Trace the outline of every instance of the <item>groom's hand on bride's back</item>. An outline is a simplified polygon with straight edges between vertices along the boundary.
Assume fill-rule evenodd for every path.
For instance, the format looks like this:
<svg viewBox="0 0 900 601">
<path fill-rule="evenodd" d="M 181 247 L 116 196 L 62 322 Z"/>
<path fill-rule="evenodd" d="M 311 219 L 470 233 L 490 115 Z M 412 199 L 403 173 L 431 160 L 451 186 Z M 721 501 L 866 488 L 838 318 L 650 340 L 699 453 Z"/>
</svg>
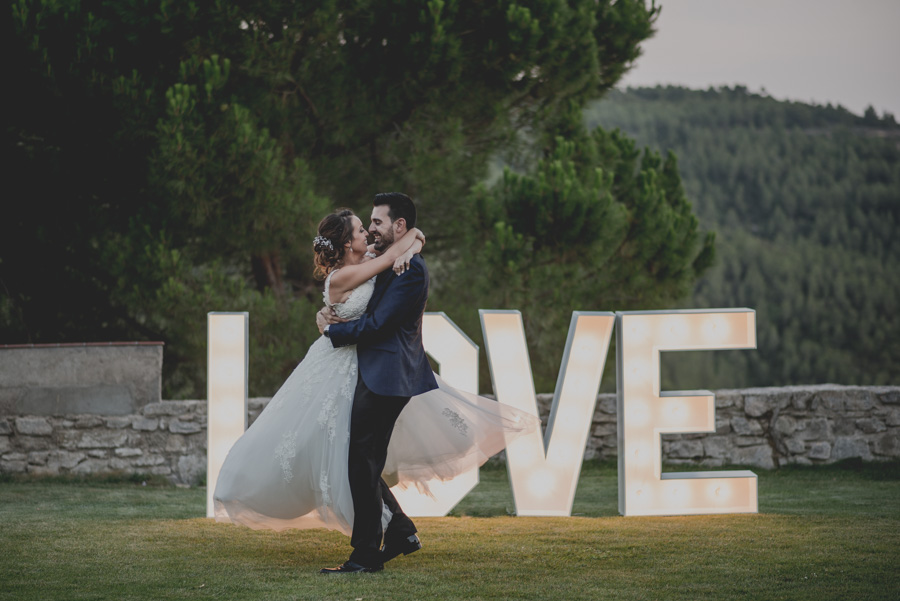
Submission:
<svg viewBox="0 0 900 601">
<path fill-rule="evenodd" d="M 324 329 L 327 325 L 331 325 L 339 323 L 344 323 L 348 321 L 337 316 L 334 312 L 333 308 L 325 306 L 316 315 L 316 321 L 320 334 L 323 333 Z"/>
</svg>

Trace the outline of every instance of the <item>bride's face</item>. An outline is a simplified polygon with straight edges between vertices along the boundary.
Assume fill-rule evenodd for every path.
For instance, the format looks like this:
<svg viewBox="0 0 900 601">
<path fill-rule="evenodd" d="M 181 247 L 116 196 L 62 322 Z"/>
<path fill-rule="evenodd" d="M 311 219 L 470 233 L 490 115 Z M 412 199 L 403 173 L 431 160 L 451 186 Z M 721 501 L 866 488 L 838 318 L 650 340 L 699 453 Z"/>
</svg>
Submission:
<svg viewBox="0 0 900 601">
<path fill-rule="evenodd" d="M 368 245 L 368 237 L 367 232 L 359 218 L 355 216 L 352 217 L 353 231 L 350 241 L 345 245 L 348 246 L 347 253 L 357 259 L 361 259 L 366 253 Z M 345 260 L 347 259 L 345 254 Z"/>
</svg>

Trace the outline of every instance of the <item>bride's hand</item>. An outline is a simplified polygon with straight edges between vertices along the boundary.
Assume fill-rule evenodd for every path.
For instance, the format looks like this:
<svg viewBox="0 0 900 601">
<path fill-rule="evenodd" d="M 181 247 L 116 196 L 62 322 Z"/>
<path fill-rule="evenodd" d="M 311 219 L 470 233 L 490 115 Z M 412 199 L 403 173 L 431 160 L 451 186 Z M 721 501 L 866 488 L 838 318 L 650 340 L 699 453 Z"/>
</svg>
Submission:
<svg viewBox="0 0 900 601">
<path fill-rule="evenodd" d="M 409 267 L 410 262 L 415 253 L 410 250 L 405 253 L 395 260 L 393 267 L 394 272 L 398 275 L 400 275 L 406 271 Z"/>
</svg>

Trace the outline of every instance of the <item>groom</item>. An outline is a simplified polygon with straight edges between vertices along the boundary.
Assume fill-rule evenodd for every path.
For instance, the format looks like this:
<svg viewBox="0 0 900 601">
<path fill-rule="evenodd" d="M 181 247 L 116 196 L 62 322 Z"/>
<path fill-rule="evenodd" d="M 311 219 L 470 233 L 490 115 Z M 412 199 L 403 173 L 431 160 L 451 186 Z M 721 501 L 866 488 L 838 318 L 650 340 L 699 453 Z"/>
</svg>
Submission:
<svg viewBox="0 0 900 601">
<path fill-rule="evenodd" d="M 334 348 L 357 344 L 359 374 L 351 415 L 349 453 L 349 480 L 354 510 L 354 520 L 351 540 L 352 552 L 348 561 L 336 568 L 323 568 L 320 573 L 335 574 L 381 571 L 385 562 L 401 554 L 409 554 L 421 548 L 414 524 L 403 512 L 381 475 L 385 466 L 388 446 L 396 420 L 411 397 L 438 387 L 425 353 L 422 340 L 422 320 L 428 293 L 429 277 L 424 260 L 417 254 L 411 259 L 407 271 L 398 276 L 391 268 L 377 275 L 373 292 L 365 314 L 358 320 L 343 323 L 326 310 L 317 314 L 317 324 L 321 332 L 332 341 Z M 416 224 L 416 209 L 410 197 L 399 193 L 376 194 L 369 228 L 376 252 L 383 252 Z M 390 518 L 385 532 L 382 528 L 382 515 Z"/>
</svg>

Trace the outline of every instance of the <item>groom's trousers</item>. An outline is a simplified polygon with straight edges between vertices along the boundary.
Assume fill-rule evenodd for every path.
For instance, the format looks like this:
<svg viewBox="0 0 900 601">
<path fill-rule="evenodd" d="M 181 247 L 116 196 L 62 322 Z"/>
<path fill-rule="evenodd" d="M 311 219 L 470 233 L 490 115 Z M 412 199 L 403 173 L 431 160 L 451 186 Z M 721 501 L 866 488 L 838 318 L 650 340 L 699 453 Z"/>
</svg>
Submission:
<svg viewBox="0 0 900 601">
<path fill-rule="evenodd" d="M 348 466 L 349 480 L 354 510 L 354 519 L 351 543 L 353 550 L 349 560 L 367 567 L 373 567 L 382 564 L 380 550 L 383 538 L 394 540 L 404 539 L 416 532 L 415 525 L 403 512 L 394 496 L 381 477 L 386 461 L 388 447 L 395 422 L 411 397 L 381 396 L 370 391 L 359 376 L 354 398 L 351 416 Z M 382 528 L 382 504 L 390 510 L 393 515 L 386 534 Z"/>
</svg>

